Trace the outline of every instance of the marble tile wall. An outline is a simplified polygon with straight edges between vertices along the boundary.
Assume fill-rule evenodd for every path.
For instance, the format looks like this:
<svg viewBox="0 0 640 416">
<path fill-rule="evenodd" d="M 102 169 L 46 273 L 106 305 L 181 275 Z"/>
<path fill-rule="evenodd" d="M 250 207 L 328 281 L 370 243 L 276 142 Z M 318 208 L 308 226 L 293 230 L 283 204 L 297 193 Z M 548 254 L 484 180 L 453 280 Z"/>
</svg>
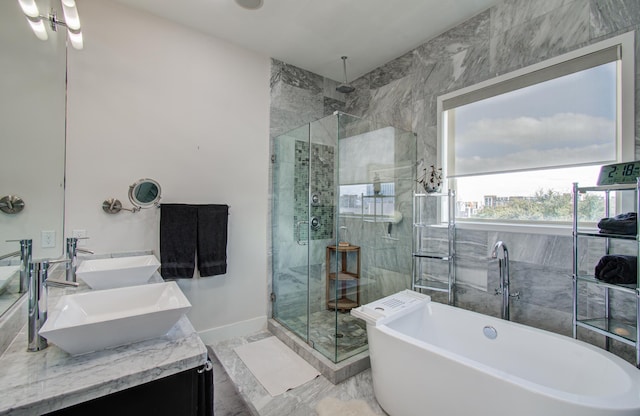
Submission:
<svg viewBox="0 0 640 416">
<path fill-rule="evenodd" d="M 409 126 L 418 136 L 418 158 L 428 165 L 436 161 L 437 140 L 436 105 L 437 96 L 550 58 L 621 33 L 640 28 L 640 2 L 615 0 L 507 0 L 353 82 L 359 87 L 357 95 L 348 97 L 345 111 L 367 118 L 384 119 L 395 125 Z M 500 239 L 509 245 L 511 257 L 512 289 L 521 293 L 520 299 L 512 302 L 512 317 L 515 321 L 569 335 L 571 331 L 572 302 L 571 295 L 572 238 L 548 235 L 459 230 L 456 248 L 459 260 L 457 272 L 459 280 L 473 282 L 482 281 L 482 274 L 486 275 L 487 287 L 461 286 L 456 296 L 458 306 L 497 316 L 500 310 L 500 297 L 492 294 L 498 285 L 497 263 L 488 259 L 492 244 Z M 586 270 L 592 268 L 604 249 L 595 242 L 580 245 L 580 266 Z M 632 318 L 633 306 L 616 298 L 613 312 L 628 319 Z M 601 306 L 601 298 L 595 296 L 587 307 L 594 309 Z M 630 359 L 629 351 L 623 347 L 618 353 Z M 601 341 L 585 334 L 594 344 Z"/>
<path fill-rule="evenodd" d="M 640 71 L 640 3 L 636 0 L 506 0 L 352 82 L 356 89 L 355 93 L 338 97 L 327 87 L 334 82 L 307 74 L 294 81 L 297 69 L 274 60 L 274 71 L 276 82 L 272 82 L 272 133 L 282 130 L 289 122 L 294 126 L 338 103 L 346 113 L 416 132 L 418 142 L 418 161 L 428 166 L 437 162 L 437 127 L 436 100 L 438 96 L 632 30 L 636 31 L 636 71 Z M 521 297 L 512 304 L 512 320 L 564 334 L 571 334 L 571 263 L 572 243 L 569 237 L 549 235 L 461 230 L 458 234 L 459 277 L 471 276 L 470 281 L 476 281 L 486 275 L 486 286 L 462 285 L 456 294 L 457 304 L 462 307 L 493 315 L 500 312 L 500 297 L 492 294 L 497 282 L 497 263 L 488 259 L 492 245 L 499 239 L 510 246 L 513 289 L 521 292 Z M 602 251 L 594 242 L 580 248 L 580 267 L 591 269 Z M 640 157 L 640 116 L 640 83 L 636 82 L 636 158 Z M 616 298 L 614 305 L 617 314 L 627 315 L 628 305 Z M 596 344 L 601 344 L 601 338 L 580 331 L 580 337 Z M 614 345 L 614 351 L 631 360 L 628 347 Z M 598 306 L 597 298 L 592 301 L 594 308 Z"/>
</svg>

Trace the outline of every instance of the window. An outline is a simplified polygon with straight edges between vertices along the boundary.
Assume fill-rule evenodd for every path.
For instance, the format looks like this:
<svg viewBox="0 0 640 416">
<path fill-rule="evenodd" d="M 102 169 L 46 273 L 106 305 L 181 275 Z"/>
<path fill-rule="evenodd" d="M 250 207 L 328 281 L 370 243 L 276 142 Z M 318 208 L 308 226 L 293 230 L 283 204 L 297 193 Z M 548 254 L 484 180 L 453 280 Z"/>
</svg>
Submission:
<svg viewBox="0 0 640 416">
<path fill-rule="evenodd" d="M 441 124 L 442 164 L 450 186 L 457 191 L 457 218 L 469 221 L 531 223 L 568 223 L 572 216 L 571 190 L 573 181 L 585 186 L 594 185 L 601 165 L 621 161 L 634 160 L 633 61 L 633 34 L 627 34 L 563 56 L 439 98 L 438 102 Z M 586 220 L 597 221 L 603 212 L 597 209 L 603 201 L 593 201 L 592 210 L 578 213 Z"/>
</svg>

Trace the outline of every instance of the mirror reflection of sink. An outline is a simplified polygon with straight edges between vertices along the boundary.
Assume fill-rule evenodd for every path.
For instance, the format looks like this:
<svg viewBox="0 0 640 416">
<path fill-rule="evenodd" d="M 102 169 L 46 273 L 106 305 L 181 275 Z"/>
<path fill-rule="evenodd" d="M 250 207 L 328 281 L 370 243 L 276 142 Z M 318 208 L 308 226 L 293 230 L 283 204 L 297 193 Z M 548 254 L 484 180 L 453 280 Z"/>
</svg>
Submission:
<svg viewBox="0 0 640 416">
<path fill-rule="evenodd" d="M 76 271 L 77 277 L 83 280 L 91 289 L 106 289 L 143 284 L 147 282 L 160 265 L 160 263 L 154 255 L 147 255 L 143 256 L 136 256 L 101 259 L 90 259 L 81 261 Z"/>
<path fill-rule="evenodd" d="M 190 309 L 191 305 L 174 281 L 88 292 L 62 296 L 39 332 L 47 340 L 73 355 L 81 354 L 159 337 L 165 335 L 184 314 Z"/>
<path fill-rule="evenodd" d="M 18 276 L 20 270 L 20 266 L 0 266 L 0 293 L 4 292 L 7 286 L 12 280 L 14 277 Z"/>
</svg>

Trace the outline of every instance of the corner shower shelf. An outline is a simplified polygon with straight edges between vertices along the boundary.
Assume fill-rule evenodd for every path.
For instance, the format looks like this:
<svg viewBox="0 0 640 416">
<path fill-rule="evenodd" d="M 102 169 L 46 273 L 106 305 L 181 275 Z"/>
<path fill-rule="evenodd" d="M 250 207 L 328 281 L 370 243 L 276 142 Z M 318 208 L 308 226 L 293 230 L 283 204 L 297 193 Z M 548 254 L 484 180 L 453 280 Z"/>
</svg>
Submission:
<svg viewBox="0 0 640 416">
<path fill-rule="evenodd" d="M 445 193 L 418 193 L 414 194 L 413 216 L 414 220 L 413 226 L 412 279 L 412 289 L 448 293 L 448 304 L 454 303 L 455 270 L 455 193 L 452 189 Z M 438 263 L 444 263 L 446 270 L 445 275 L 437 276 L 430 272 L 429 267 Z M 437 244 L 439 239 L 442 245 L 446 244 L 446 248 L 434 247 L 426 248 L 425 244 L 429 241 Z M 428 234 L 431 232 L 440 233 L 446 233 L 446 238 L 434 238 Z M 440 214 L 446 212 L 446 217 Z M 444 218 L 445 222 L 440 222 Z"/>
<path fill-rule="evenodd" d="M 635 235 L 625 235 L 601 233 L 596 230 L 578 229 L 579 225 L 577 217 L 580 193 L 593 192 L 604 192 L 605 206 L 605 217 L 610 217 L 610 192 L 629 191 L 634 192 L 634 200 L 636 212 L 640 206 L 640 178 L 635 184 L 613 185 L 589 187 L 579 187 L 575 182 L 573 187 L 573 337 L 577 339 L 577 328 L 581 327 L 605 336 L 605 347 L 608 351 L 610 344 L 610 338 L 635 348 L 636 354 L 636 367 L 640 367 L 640 294 L 640 271 L 636 277 L 636 283 L 628 284 L 617 284 L 604 282 L 597 279 L 593 275 L 579 274 L 578 255 L 579 237 L 605 239 L 605 254 L 610 254 L 610 244 L 613 239 L 632 243 L 637 257 L 640 252 L 640 228 L 637 228 Z M 578 284 L 602 288 L 604 292 L 604 310 L 602 316 L 592 317 L 579 317 L 578 312 Z M 635 322 L 631 323 L 611 318 L 610 303 L 610 290 L 635 298 Z"/>
<path fill-rule="evenodd" d="M 380 194 L 376 195 L 367 195 L 361 194 L 362 204 L 362 209 L 361 216 L 364 222 L 389 222 L 389 216 L 385 217 L 384 208 L 384 198 L 395 198 L 395 195 Z M 368 199 L 373 199 L 373 214 L 364 214 L 365 205 L 364 201 Z M 380 212 L 378 212 L 378 200 L 380 200 Z"/>
<path fill-rule="evenodd" d="M 326 303 L 328 309 L 334 309 L 346 311 L 356 307 L 360 306 L 360 247 L 355 245 L 343 246 L 329 245 L 326 249 Z M 349 271 L 348 262 L 348 253 L 354 253 L 356 257 L 356 267 L 355 272 Z M 348 297 L 348 286 L 351 281 L 355 286 L 356 296 L 355 300 Z M 331 269 L 331 259 L 334 252 L 336 255 L 336 265 L 335 269 Z M 331 297 L 331 284 L 335 284 L 335 296 Z M 337 253 L 341 253 L 341 259 L 338 259 Z"/>
</svg>

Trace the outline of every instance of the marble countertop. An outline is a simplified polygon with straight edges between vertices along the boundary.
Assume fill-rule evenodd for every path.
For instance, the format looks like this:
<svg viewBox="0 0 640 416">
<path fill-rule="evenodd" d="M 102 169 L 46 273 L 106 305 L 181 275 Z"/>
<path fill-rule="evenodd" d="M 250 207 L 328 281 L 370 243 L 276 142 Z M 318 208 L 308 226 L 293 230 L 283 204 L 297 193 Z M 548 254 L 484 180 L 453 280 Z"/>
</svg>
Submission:
<svg viewBox="0 0 640 416">
<path fill-rule="evenodd" d="M 54 345 L 38 352 L 27 352 L 27 330 L 26 325 L 18 334 L 0 358 L 0 415 L 29 415 L 40 414 L 60 409 L 203 365 L 207 356 L 207 350 L 187 317 L 183 316 L 166 335 L 162 337 L 74 357 Z M 60 296 L 90 289 L 82 284 L 79 289 L 67 289 L 49 288 L 49 306 L 54 305 Z M 161 278 L 158 274 L 154 280 Z"/>
</svg>

